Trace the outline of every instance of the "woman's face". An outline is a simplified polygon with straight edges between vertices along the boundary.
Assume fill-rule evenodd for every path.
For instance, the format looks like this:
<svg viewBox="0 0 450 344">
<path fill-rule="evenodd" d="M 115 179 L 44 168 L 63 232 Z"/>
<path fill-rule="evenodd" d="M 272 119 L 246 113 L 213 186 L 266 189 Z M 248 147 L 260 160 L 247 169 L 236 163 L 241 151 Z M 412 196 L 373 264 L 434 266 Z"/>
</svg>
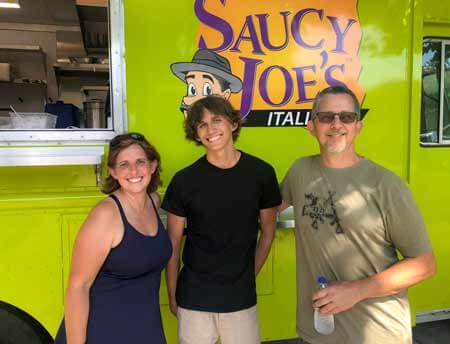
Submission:
<svg viewBox="0 0 450 344">
<path fill-rule="evenodd" d="M 114 168 L 109 168 L 110 173 L 118 182 L 123 190 L 135 193 L 145 191 L 151 180 L 151 177 L 157 166 L 157 161 L 149 161 L 142 147 L 137 144 L 133 144 L 118 153 Z"/>
</svg>

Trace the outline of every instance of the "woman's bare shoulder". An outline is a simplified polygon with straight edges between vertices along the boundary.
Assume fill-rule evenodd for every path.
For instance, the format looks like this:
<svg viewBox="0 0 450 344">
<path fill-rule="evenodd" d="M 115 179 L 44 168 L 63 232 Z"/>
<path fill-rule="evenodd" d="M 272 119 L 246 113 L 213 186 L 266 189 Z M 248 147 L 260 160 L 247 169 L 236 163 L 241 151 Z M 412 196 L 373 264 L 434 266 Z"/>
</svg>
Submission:
<svg viewBox="0 0 450 344">
<path fill-rule="evenodd" d="M 117 209 L 117 205 L 115 201 L 114 201 L 112 197 L 105 197 L 105 198 L 98 202 L 96 205 L 93 209 L 93 211 L 95 210 L 100 212 L 109 211 L 114 210 L 112 209 Z"/>
<path fill-rule="evenodd" d="M 106 230 L 112 226 L 117 224 L 120 220 L 120 214 L 117 206 L 114 200 L 110 197 L 106 197 L 106 198 L 97 203 L 97 204 L 91 211 L 86 220 L 86 224 L 93 225 L 97 228 Z"/>
</svg>

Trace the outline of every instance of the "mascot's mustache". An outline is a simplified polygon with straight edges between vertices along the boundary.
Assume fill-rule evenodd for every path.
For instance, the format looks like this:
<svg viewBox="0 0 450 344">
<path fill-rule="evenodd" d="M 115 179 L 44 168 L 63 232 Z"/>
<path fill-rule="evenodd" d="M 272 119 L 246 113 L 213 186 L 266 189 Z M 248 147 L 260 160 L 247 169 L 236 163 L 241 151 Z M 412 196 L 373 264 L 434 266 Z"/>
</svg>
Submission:
<svg viewBox="0 0 450 344">
<path fill-rule="evenodd" d="M 179 109 L 180 109 L 180 110 L 184 115 L 184 112 L 188 110 L 189 108 L 189 106 L 183 102 L 182 102 Z"/>
</svg>

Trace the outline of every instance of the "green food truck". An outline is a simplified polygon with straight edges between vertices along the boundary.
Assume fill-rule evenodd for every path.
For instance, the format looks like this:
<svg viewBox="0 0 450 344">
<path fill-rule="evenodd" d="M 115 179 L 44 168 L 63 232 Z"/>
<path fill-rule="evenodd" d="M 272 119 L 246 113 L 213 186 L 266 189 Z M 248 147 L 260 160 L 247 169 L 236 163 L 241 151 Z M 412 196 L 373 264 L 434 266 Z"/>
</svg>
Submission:
<svg viewBox="0 0 450 344">
<path fill-rule="evenodd" d="M 223 57 L 231 73 L 242 81 L 242 87 L 227 86 L 222 92 L 240 112 L 245 123 L 236 146 L 271 163 L 280 181 L 295 159 L 318 152 L 318 148 L 305 129 L 314 95 L 328 85 L 346 85 L 355 92 L 364 110 L 364 129 L 358 140 L 358 151 L 396 173 L 408 183 L 424 216 L 438 265 L 436 277 L 409 289 L 413 323 L 450 318 L 450 257 L 447 235 L 450 225 L 448 200 L 450 189 L 450 1 L 364 0 L 323 1 L 191 0 L 164 1 L 114 0 L 10 0 L 0 2 L 0 343 L 51 343 L 63 316 L 64 296 L 74 239 L 89 210 L 106 195 L 100 192 L 101 181 L 106 175 L 105 155 L 111 138 L 126 131 L 142 132 L 160 151 L 163 166 L 161 194 L 174 174 L 203 154 L 203 149 L 184 140 L 183 112 L 195 96 L 201 97 L 212 92 L 207 81 L 200 87 L 185 82 L 170 68 L 173 63 L 191 62 L 198 49 L 209 49 Z M 295 338 L 295 249 L 292 214 L 281 215 L 270 255 L 257 279 L 258 313 L 263 341 Z M 169 311 L 165 283 L 162 277 L 160 296 L 163 321 L 168 342 L 176 344 L 176 320 Z"/>
</svg>

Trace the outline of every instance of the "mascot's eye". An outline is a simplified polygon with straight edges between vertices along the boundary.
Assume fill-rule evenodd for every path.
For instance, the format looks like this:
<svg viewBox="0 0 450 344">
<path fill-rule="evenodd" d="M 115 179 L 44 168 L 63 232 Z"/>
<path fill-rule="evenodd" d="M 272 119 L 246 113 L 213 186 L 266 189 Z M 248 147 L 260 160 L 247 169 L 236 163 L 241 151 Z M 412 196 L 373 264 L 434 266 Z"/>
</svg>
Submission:
<svg viewBox="0 0 450 344">
<path fill-rule="evenodd" d="M 191 83 L 189 83 L 188 86 L 188 96 L 195 96 L 197 95 L 197 91 L 195 85 Z"/>
<path fill-rule="evenodd" d="M 212 88 L 210 84 L 206 83 L 205 83 L 203 87 L 203 95 L 206 96 L 212 95 Z"/>
</svg>

